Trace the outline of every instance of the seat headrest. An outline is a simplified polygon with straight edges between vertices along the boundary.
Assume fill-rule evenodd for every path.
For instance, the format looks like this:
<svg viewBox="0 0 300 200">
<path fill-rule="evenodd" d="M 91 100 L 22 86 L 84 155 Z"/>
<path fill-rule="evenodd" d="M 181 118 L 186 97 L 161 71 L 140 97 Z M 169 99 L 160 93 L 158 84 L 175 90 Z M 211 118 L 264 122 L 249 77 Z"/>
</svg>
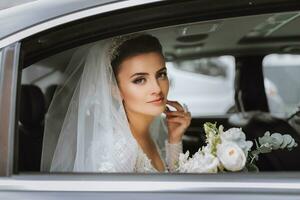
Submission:
<svg viewBox="0 0 300 200">
<path fill-rule="evenodd" d="M 20 122 L 21 122 L 23 126 L 28 127 L 32 127 L 32 128 L 40 125 L 43 121 L 45 113 L 45 101 L 44 96 L 40 88 L 34 85 L 22 85 L 21 88 L 20 110 Z"/>
<path fill-rule="evenodd" d="M 273 117 L 274 118 L 267 118 L 263 116 L 254 116 L 249 122 L 248 126 L 244 127 L 247 128 L 254 128 L 254 130 L 260 131 L 264 132 L 268 130 L 268 131 L 273 132 L 278 132 L 284 134 L 288 133 L 294 137 L 294 135 L 298 137 L 294 139 L 300 138 L 299 137 L 297 133 L 294 129 L 289 123 L 282 119 Z"/>
</svg>

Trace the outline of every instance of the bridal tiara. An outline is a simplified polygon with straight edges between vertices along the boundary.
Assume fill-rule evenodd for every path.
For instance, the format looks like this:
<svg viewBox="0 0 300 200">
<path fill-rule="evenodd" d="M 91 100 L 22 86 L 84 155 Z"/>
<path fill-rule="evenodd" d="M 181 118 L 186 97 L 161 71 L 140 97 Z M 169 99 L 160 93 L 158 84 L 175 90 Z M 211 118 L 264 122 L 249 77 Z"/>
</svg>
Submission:
<svg viewBox="0 0 300 200">
<path fill-rule="evenodd" d="M 126 35 L 117 36 L 112 39 L 111 45 L 109 49 L 109 56 L 111 61 L 115 59 L 119 54 L 119 47 L 124 43 L 129 40 L 133 39 L 142 35 L 144 34 L 138 33 L 134 34 Z"/>
</svg>

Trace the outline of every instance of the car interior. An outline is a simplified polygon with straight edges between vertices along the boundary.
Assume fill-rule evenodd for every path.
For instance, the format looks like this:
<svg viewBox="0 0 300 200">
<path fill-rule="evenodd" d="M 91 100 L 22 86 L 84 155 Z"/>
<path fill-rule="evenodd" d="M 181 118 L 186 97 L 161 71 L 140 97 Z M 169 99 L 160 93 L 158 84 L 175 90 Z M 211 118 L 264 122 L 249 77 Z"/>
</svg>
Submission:
<svg viewBox="0 0 300 200">
<path fill-rule="evenodd" d="M 231 108 L 216 115 L 206 114 L 193 116 L 191 124 L 185 135 L 183 143 L 184 152 L 188 150 L 194 154 L 205 142 L 205 136 L 203 124 L 207 122 L 217 123 L 227 129 L 234 127 L 241 127 L 246 134 L 248 141 L 263 136 L 266 131 L 291 134 L 299 146 L 291 151 L 283 150 L 276 150 L 269 154 L 261 155 L 257 165 L 260 171 L 296 171 L 300 169 L 300 160 L 296 158 L 300 155 L 300 115 L 297 106 L 283 117 L 274 116 L 270 109 L 264 78 L 265 78 L 263 61 L 265 57 L 272 54 L 285 55 L 300 55 L 300 28 L 300 11 L 254 14 L 242 16 L 220 17 L 216 19 L 198 18 L 179 20 L 170 22 L 162 21 L 154 25 L 140 23 L 139 27 L 129 26 L 123 21 L 122 29 L 115 29 L 122 23 L 114 18 L 121 18 L 125 14 L 120 11 L 111 17 L 103 16 L 98 16 L 74 22 L 45 31 L 24 39 L 21 44 L 20 64 L 21 68 L 20 85 L 18 93 L 18 124 L 16 135 L 15 173 L 30 172 L 39 172 L 43 138 L 44 120 L 53 95 L 63 79 L 63 73 L 72 55 L 79 46 L 114 36 L 135 32 L 141 32 L 148 33 L 157 37 L 163 46 L 166 62 L 178 64 L 179 68 L 181 62 L 222 56 L 227 55 L 233 56 L 235 61 L 234 68 L 235 77 L 231 80 L 233 93 L 232 98 L 234 104 Z M 300 103 L 300 83 L 293 92 Z M 105 24 L 110 24 L 109 31 L 105 31 L 107 28 Z M 225 72 L 216 75 L 216 77 L 224 76 Z M 289 77 L 281 77 L 283 82 Z M 139 13 L 136 11 L 131 17 Z M 149 9 L 147 12 L 154 12 Z M 300 62 L 297 67 L 300 69 Z M 289 70 L 287 65 L 285 70 Z"/>
</svg>

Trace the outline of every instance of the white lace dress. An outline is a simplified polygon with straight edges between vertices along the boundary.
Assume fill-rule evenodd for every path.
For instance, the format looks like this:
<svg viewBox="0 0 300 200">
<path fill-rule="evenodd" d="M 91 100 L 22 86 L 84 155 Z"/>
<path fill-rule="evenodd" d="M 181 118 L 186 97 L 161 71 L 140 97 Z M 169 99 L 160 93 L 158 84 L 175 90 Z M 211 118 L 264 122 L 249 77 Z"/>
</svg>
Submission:
<svg viewBox="0 0 300 200">
<path fill-rule="evenodd" d="M 150 128 L 150 130 L 151 136 L 156 146 L 157 150 L 164 165 L 165 171 L 166 172 L 175 172 L 177 168 L 180 153 L 182 153 L 182 142 L 181 142 L 177 144 L 172 144 L 168 143 L 167 136 L 168 134 L 166 122 L 166 118 L 164 116 L 160 116 L 155 119 L 152 124 Z M 153 165 L 151 161 L 148 157 L 143 151 L 141 147 L 138 144 L 138 153 L 134 169 L 134 172 L 141 173 L 151 173 L 158 172 L 158 171 Z"/>
<path fill-rule="evenodd" d="M 115 140 L 114 145 L 114 150 L 110 158 L 107 159 L 107 162 L 101 162 L 97 170 L 99 172 L 120 172 L 133 173 L 131 172 L 140 173 L 154 173 L 159 172 L 153 165 L 151 159 L 149 159 L 135 139 L 133 137 L 128 139 L 120 139 L 120 137 L 114 137 Z M 167 138 L 167 128 L 165 123 L 165 119 L 158 117 L 153 123 L 150 128 L 150 132 L 152 140 L 155 144 L 157 150 L 164 165 L 165 172 L 176 172 L 178 162 L 180 153 L 182 153 L 182 142 L 176 144 L 172 144 L 168 143 Z M 129 139 L 135 140 L 133 141 L 128 141 Z M 132 144 L 131 145 L 129 149 L 128 144 Z M 130 150 L 134 149 L 134 151 L 128 151 Z"/>
<path fill-rule="evenodd" d="M 182 144 L 181 142 L 177 144 L 170 144 L 166 139 L 165 143 L 165 147 L 164 149 L 160 149 L 156 142 L 155 143 L 157 149 L 159 153 L 161 159 L 164 165 L 165 171 L 166 172 L 175 172 L 178 166 L 177 167 L 179 156 L 179 154 L 182 153 Z M 151 161 L 148 157 L 143 151 L 141 147 L 139 146 L 138 154 L 134 172 L 141 173 L 148 173 L 159 172 L 153 165 Z"/>
</svg>

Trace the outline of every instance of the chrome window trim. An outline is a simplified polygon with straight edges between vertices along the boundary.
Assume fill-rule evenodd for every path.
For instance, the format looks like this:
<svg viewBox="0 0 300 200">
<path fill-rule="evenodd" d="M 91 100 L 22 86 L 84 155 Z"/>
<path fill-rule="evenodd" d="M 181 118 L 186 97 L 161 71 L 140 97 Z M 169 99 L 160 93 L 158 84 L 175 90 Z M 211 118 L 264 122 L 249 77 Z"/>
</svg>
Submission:
<svg viewBox="0 0 300 200">
<path fill-rule="evenodd" d="M 0 180 L 0 191 L 32 191 L 49 192 L 53 191 L 60 192 L 131 192 L 204 192 L 221 192 L 256 193 L 281 193 L 300 194 L 300 182 L 292 182 L 283 181 L 279 182 L 263 181 L 243 180 L 237 181 L 227 180 L 214 181 L 216 180 L 198 181 L 189 181 L 188 179 L 184 181 L 175 181 L 177 180 L 167 181 L 151 180 L 147 181 L 147 177 L 144 177 L 144 180 L 134 180 L 130 181 L 118 180 L 113 181 L 109 180 L 89 180 L 82 178 L 77 180 L 67 179 L 66 178 L 59 180 L 46 180 L 46 176 L 43 180 L 37 178 L 36 180 L 25 176 L 23 179 L 4 179 Z"/>
<path fill-rule="evenodd" d="M 19 59 L 20 43 L 16 43 L 4 48 L 2 54 L 2 59 L 0 67 L 0 176 L 8 176 L 12 174 L 13 166 L 14 132 L 15 124 L 16 99 L 16 95 L 18 75 L 18 65 Z"/>
<path fill-rule="evenodd" d="M 0 48 L 4 47 L 10 44 L 14 43 L 34 34 L 63 24 L 81 19 L 95 15 L 104 13 L 116 10 L 121 9 L 152 3 L 164 1 L 165 0 L 142 0 L 144 1 L 136 0 L 126 0 L 128 1 L 124 1 L 102 5 L 95 7 L 83 10 L 66 15 L 58 17 L 53 19 L 28 28 L 14 34 L 5 38 L 0 41 Z"/>
</svg>

